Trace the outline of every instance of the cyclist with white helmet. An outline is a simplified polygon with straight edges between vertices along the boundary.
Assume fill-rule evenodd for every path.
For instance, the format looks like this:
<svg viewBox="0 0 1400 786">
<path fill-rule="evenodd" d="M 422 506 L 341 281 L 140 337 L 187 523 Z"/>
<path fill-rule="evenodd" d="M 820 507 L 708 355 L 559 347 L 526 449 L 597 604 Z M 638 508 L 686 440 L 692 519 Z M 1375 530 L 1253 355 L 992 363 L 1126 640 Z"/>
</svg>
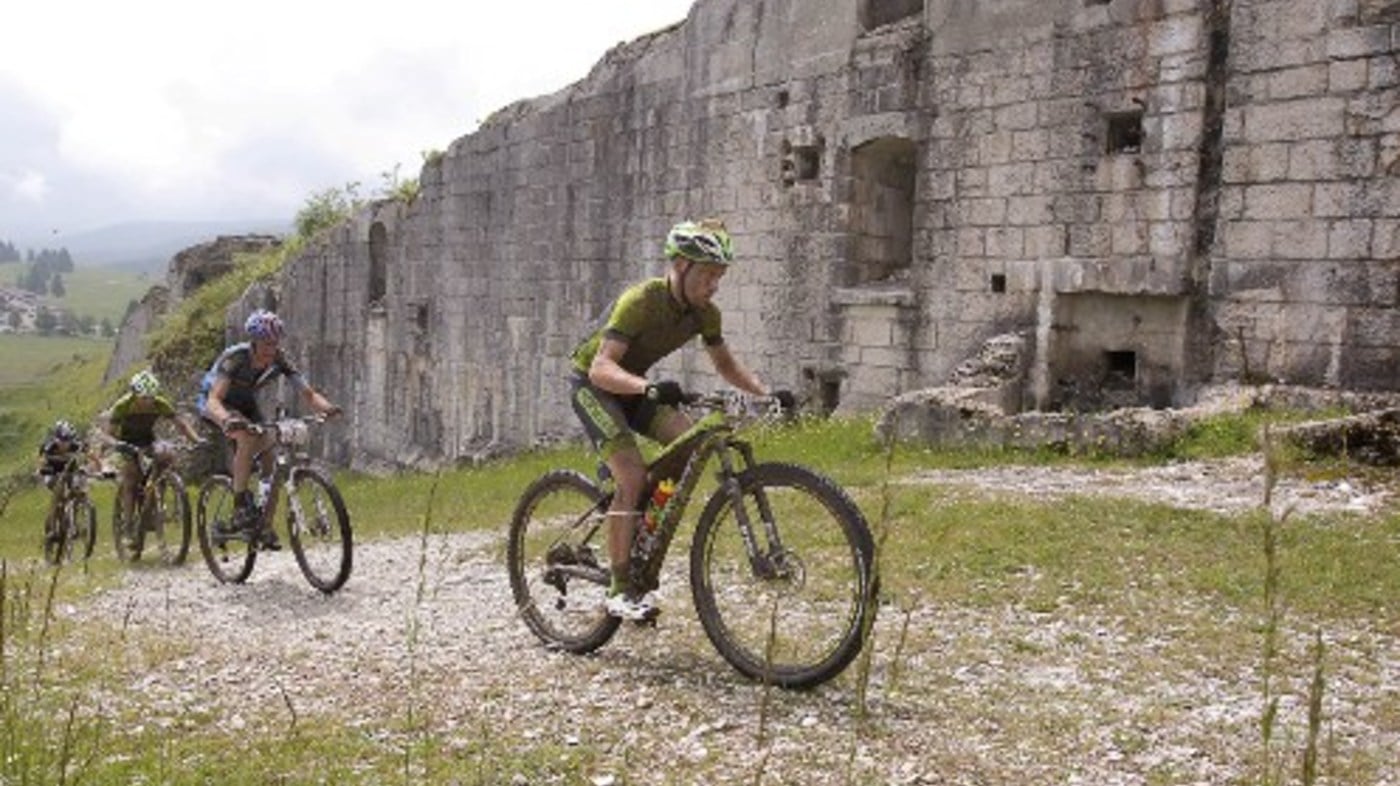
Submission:
<svg viewBox="0 0 1400 786">
<path fill-rule="evenodd" d="M 296 387 L 305 403 L 316 413 L 329 415 L 339 413 L 340 409 L 309 384 L 280 348 L 285 329 L 283 322 L 274 312 L 258 309 L 248 316 L 243 327 L 249 340 L 226 347 L 203 377 L 197 403 L 198 412 L 234 441 L 234 456 L 230 472 L 237 506 L 233 523 L 236 528 L 245 528 L 255 520 L 257 513 L 249 484 L 254 456 L 272 444 L 272 434 L 255 434 L 246 429 L 249 425 L 263 422 L 257 399 L 257 391 L 283 375 Z M 269 527 L 264 533 L 263 549 L 279 548 L 274 532 Z"/>
<path fill-rule="evenodd" d="M 59 419 L 51 427 L 39 449 L 39 466 L 37 472 L 46 486 L 51 485 L 53 478 L 62 473 L 70 461 L 83 453 L 87 447 L 76 429 L 68 420 Z"/>
<path fill-rule="evenodd" d="M 151 370 L 141 370 L 130 378 L 128 391 L 97 417 L 102 444 L 119 447 L 119 452 L 124 458 L 120 471 L 120 493 L 118 499 L 118 516 L 125 517 L 125 512 L 132 509 L 141 481 L 139 464 L 131 450 L 149 450 L 157 463 L 163 465 L 173 461 L 173 452 L 167 444 L 158 441 L 155 432 L 156 424 L 167 419 L 173 421 L 182 434 L 192 442 L 202 442 L 201 437 L 185 417 L 181 416 L 169 399 L 162 395 L 160 381 Z"/>
<path fill-rule="evenodd" d="M 722 222 L 714 218 L 698 222 L 682 221 L 671 228 L 664 243 L 664 255 L 671 262 L 665 276 L 646 280 L 629 287 L 608 307 L 596 328 L 572 353 L 571 403 L 592 442 L 615 481 L 616 489 L 609 511 L 608 552 L 613 577 L 606 608 L 613 616 L 635 620 L 648 619 L 658 613 L 652 597 L 632 597 L 628 590 L 628 562 L 637 519 L 637 505 L 645 483 L 645 462 L 634 436 L 639 433 L 666 445 L 691 426 L 691 420 L 675 406 L 682 403 L 683 388 L 674 380 L 649 381 L 645 375 L 651 367 L 698 335 L 717 373 L 731 385 L 754 395 L 771 395 L 768 387 L 733 355 L 723 338 L 721 312 L 712 300 L 733 259 L 732 239 Z M 794 403 L 790 391 L 771 392 L 788 409 Z"/>
</svg>

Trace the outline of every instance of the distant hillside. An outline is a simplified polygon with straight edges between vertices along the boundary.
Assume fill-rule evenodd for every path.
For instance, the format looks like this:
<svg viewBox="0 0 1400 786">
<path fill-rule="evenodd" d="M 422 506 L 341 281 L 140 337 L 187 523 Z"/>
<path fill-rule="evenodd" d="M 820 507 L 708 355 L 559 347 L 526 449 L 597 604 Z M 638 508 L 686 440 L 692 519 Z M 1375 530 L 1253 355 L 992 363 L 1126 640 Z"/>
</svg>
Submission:
<svg viewBox="0 0 1400 786">
<path fill-rule="evenodd" d="M 85 232 L 57 233 L 43 238 L 14 238 L 13 243 L 21 250 L 47 248 L 66 248 L 78 267 L 112 267 L 163 275 L 170 259 L 179 251 L 196 244 L 211 241 L 220 235 L 243 234 L 260 234 L 283 235 L 293 232 L 289 220 L 258 220 L 183 222 L 128 222 Z"/>
</svg>

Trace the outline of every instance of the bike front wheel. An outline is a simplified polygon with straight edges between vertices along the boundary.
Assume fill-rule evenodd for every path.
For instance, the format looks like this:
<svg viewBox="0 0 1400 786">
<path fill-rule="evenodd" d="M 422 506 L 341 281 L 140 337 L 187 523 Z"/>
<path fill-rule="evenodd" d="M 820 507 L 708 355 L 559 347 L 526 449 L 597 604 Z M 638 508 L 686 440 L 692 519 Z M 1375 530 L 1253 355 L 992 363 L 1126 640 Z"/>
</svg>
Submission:
<svg viewBox="0 0 1400 786">
<path fill-rule="evenodd" d="M 737 475 L 737 496 L 723 487 L 709 500 L 697 524 L 690 556 L 691 586 L 697 611 L 710 642 L 734 668 L 753 679 L 795 689 L 813 688 L 839 675 L 859 653 L 874 613 L 873 570 L 874 544 L 867 523 L 853 500 L 830 479 L 797 465 L 771 463 L 754 466 Z M 739 521 L 748 521 L 756 553 L 750 553 Z"/>
<path fill-rule="evenodd" d="M 231 478 L 224 475 L 213 475 L 205 481 L 200 490 L 196 521 L 196 532 L 202 556 L 211 573 L 222 583 L 244 583 L 252 572 L 257 556 L 256 550 L 251 547 L 247 534 L 234 529 L 235 498 Z"/>
<path fill-rule="evenodd" d="M 91 556 L 95 542 L 96 532 L 96 513 L 90 501 L 84 497 L 77 497 L 68 500 L 52 513 L 50 521 L 46 526 L 44 545 L 45 560 L 53 566 L 72 560 L 77 553 L 84 560 Z"/>
<path fill-rule="evenodd" d="M 352 533 L 349 515 L 341 494 L 331 480 L 314 468 L 301 468 L 293 471 L 286 487 L 288 492 L 287 522 L 291 547 L 302 573 L 315 588 L 326 594 L 335 592 L 348 580 L 352 567 Z"/>
<path fill-rule="evenodd" d="M 168 471 L 159 478 L 141 518 L 140 526 L 143 536 L 136 542 L 149 544 L 163 565 L 176 566 L 183 564 L 188 554 L 192 531 L 192 519 L 187 492 L 183 479 L 172 471 Z"/>
<path fill-rule="evenodd" d="M 609 498 L 592 481 L 574 470 L 553 470 L 533 482 L 522 495 L 510 523 L 507 555 L 509 578 L 516 606 L 528 627 L 548 646 L 574 653 L 588 653 L 604 645 L 618 629 L 620 620 L 607 614 L 605 604 L 611 576 L 607 555 L 607 532 L 605 515 Z"/>
</svg>

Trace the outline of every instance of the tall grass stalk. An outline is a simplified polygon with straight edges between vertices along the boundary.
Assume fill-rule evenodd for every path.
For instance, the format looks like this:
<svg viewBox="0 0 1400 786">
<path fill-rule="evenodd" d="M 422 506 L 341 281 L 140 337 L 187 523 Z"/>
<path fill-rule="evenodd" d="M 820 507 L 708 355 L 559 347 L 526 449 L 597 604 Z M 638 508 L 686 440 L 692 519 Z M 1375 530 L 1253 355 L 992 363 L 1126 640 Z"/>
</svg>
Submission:
<svg viewBox="0 0 1400 786">
<path fill-rule="evenodd" d="M 1318 768 L 1318 744 L 1322 723 L 1322 709 L 1325 687 L 1324 664 L 1325 647 L 1320 629 L 1315 634 L 1313 653 L 1313 673 L 1308 692 L 1308 726 L 1302 768 L 1302 781 L 1305 786 L 1312 786 L 1317 782 Z"/>
<path fill-rule="evenodd" d="M 417 663 L 416 658 L 420 627 L 418 611 L 426 596 L 428 551 L 428 543 L 433 517 L 433 509 L 441 474 L 436 472 L 428 489 L 427 498 L 419 533 L 419 549 L 414 598 L 408 612 L 406 627 L 406 642 L 408 666 L 407 728 L 406 732 L 408 736 L 404 746 L 404 780 L 406 784 L 412 781 L 411 765 L 414 745 L 426 741 L 427 727 L 416 715 L 418 696 Z M 426 779 L 428 757 L 424 754 L 424 776 Z"/>
<path fill-rule="evenodd" d="M 759 722 L 757 742 L 763 752 L 755 769 L 753 785 L 758 786 L 762 783 L 773 746 L 768 738 L 768 726 L 772 702 L 776 687 L 772 677 L 772 666 L 777 644 L 777 618 L 780 599 L 780 594 L 774 593 L 768 621 L 768 630 L 765 642 L 764 657 L 765 670 L 759 708 Z"/>
<path fill-rule="evenodd" d="M 1278 554 L 1278 531 L 1291 510 L 1276 516 L 1272 508 L 1273 496 L 1279 477 L 1279 465 L 1277 453 L 1273 448 L 1271 432 L 1266 425 L 1262 433 L 1262 444 L 1264 455 L 1264 488 L 1262 533 L 1262 546 L 1264 561 L 1264 578 L 1263 585 L 1264 619 L 1262 630 L 1262 697 L 1263 705 L 1260 722 L 1261 744 L 1261 761 L 1260 782 L 1266 786 L 1282 782 L 1281 765 L 1277 764 L 1276 745 L 1274 735 L 1279 707 L 1279 698 L 1274 691 L 1273 679 L 1277 664 L 1281 618 L 1282 614 L 1278 592 L 1280 569 Z"/>
</svg>

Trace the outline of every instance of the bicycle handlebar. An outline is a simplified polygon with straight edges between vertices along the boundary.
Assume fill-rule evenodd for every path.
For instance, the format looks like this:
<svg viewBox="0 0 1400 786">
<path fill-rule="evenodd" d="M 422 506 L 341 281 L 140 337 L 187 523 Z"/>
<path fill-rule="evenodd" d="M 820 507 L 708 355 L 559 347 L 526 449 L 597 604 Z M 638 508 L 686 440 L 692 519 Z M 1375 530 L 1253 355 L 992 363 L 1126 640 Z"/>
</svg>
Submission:
<svg viewBox="0 0 1400 786">
<path fill-rule="evenodd" d="M 732 415 L 776 416 L 784 413 L 780 399 L 773 395 L 762 395 L 731 391 L 717 391 L 706 393 L 688 391 L 683 394 L 683 404 L 694 408 L 725 412 Z"/>
<path fill-rule="evenodd" d="M 309 415 L 290 417 L 285 417 L 266 423 L 258 424 L 248 423 L 245 429 L 254 434 L 273 434 L 279 444 L 294 446 L 304 445 L 309 441 L 310 435 L 308 426 L 324 424 L 332 414 L 316 413 Z"/>
</svg>

